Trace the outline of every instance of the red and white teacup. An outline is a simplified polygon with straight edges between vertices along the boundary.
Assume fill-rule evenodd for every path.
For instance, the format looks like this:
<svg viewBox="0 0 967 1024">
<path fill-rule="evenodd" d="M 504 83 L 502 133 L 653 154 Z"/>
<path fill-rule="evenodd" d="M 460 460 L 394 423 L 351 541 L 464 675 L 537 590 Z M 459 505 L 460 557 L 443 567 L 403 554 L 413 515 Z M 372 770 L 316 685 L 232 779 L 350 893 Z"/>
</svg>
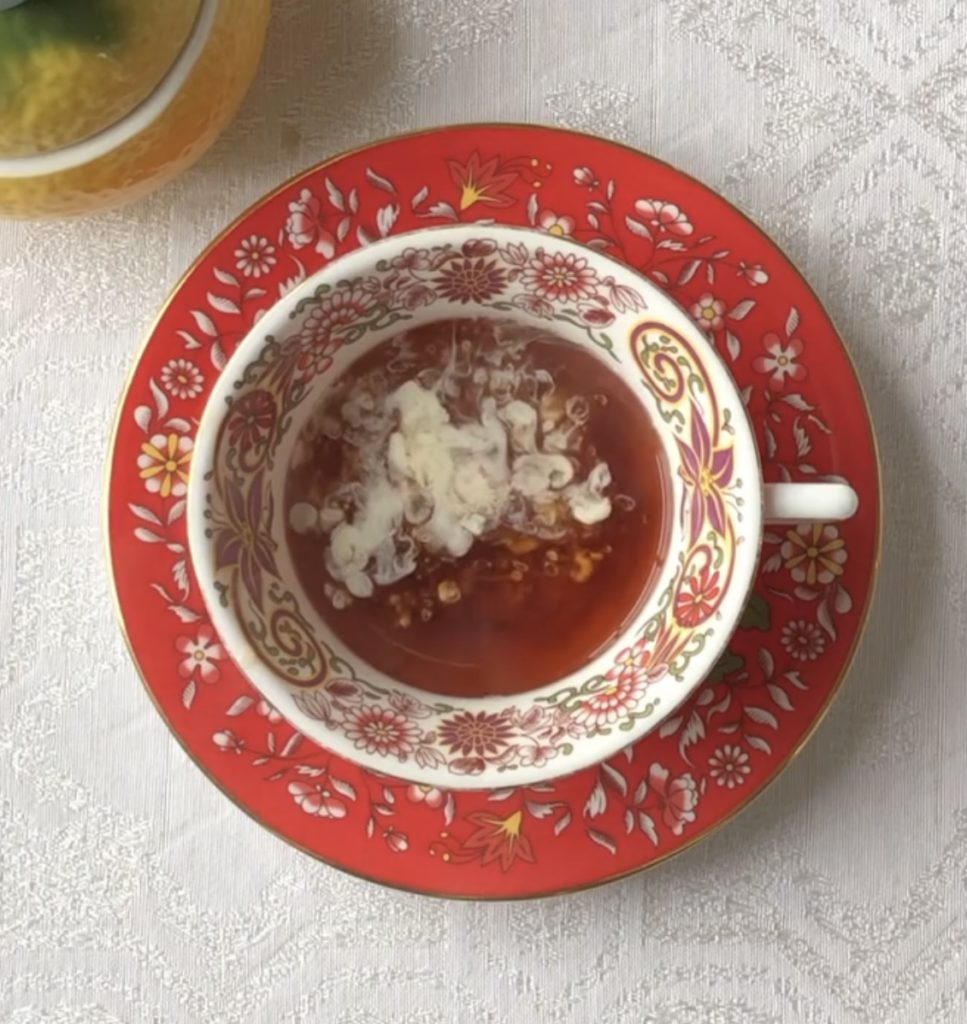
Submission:
<svg viewBox="0 0 967 1024">
<path fill-rule="evenodd" d="M 333 261 L 278 302 L 239 345 L 213 391 L 198 431 L 188 498 L 189 538 L 193 563 L 213 623 L 234 660 L 259 692 L 308 738 L 370 769 L 447 789 L 533 784 L 601 762 L 654 729 L 695 691 L 727 646 L 750 595 L 766 520 L 826 522 L 848 518 L 857 510 L 857 494 L 843 482 L 765 484 L 750 420 L 733 379 L 705 335 L 679 306 L 633 270 L 575 242 L 526 229 L 462 224 L 383 239 Z M 441 319 L 487 317 L 546 327 L 564 343 L 586 347 L 629 384 L 657 430 L 668 466 L 669 542 L 657 581 L 621 633 L 581 669 L 539 688 L 511 696 L 441 697 L 372 670 L 363 651 L 350 650 L 335 636 L 301 587 L 286 539 L 284 485 L 295 440 L 332 385 L 356 359 L 398 332 Z M 552 622 L 535 643 L 554 642 Z"/>
</svg>

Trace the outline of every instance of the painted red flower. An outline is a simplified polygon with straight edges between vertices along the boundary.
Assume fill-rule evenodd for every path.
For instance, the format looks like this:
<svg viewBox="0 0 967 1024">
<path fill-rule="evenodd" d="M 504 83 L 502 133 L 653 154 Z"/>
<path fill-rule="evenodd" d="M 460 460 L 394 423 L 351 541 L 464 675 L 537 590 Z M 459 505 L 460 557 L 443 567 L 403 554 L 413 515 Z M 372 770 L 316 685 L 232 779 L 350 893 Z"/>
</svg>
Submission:
<svg viewBox="0 0 967 1024">
<path fill-rule="evenodd" d="M 413 756 L 415 761 L 418 766 L 425 769 L 441 767 L 447 762 L 442 752 L 428 742 L 425 742 L 417 747 Z"/>
<path fill-rule="evenodd" d="M 443 721 L 439 729 L 440 740 L 449 747 L 451 753 L 461 753 L 464 757 L 479 756 L 493 756 L 506 747 L 512 735 L 512 730 L 506 716 L 484 712 L 459 712 L 452 717 Z"/>
<path fill-rule="evenodd" d="M 615 666 L 605 677 L 610 683 L 609 687 L 594 694 L 583 702 L 574 714 L 574 719 L 591 731 L 613 725 L 624 719 L 630 710 L 637 706 L 647 687 L 647 681 L 644 671 L 637 667 L 630 667 L 622 661 L 621 654 Z"/>
<path fill-rule="evenodd" d="M 676 204 L 654 199 L 642 199 L 635 202 L 635 209 L 640 218 L 655 232 L 666 232 L 670 234 L 686 237 L 692 234 L 694 230 L 686 215 Z"/>
<path fill-rule="evenodd" d="M 407 787 L 406 793 L 409 800 L 415 803 L 425 803 L 427 806 L 435 809 L 440 807 L 444 803 L 445 797 L 444 791 L 436 787 L 420 784 L 413 784 Z"/>
<path fill-rule="evenodd" d="M 527 264 L 529 257 L 529 252 L 526 246 L 521 243 L 509 243 L 501 248 L 500 252 L 505 262 L 517 268 L 522 268 Z"/>
<path fill-rule="evenodd" d="M 585 258 L 574 253 L 549 253 L 539 247 L 529 262 L 521 278 L 522 283 L 526 289 L 542 298 L 554 301 L 571 302 L 592 298 L 599 283 L 598 275 Z"/>
<path fill-rule="evenodd" d="M 553 210 L 547 209 L 540 212 L 537 217 L 537 226 L 542 230 L 557 237 L 570 237 L 573 233 L 576 225 L 574 219 L 569 216 L 556 214 Z"/>
<path fill-rule="evenodd" d="M 228 479 L 225 488 L 225 509 L 227 520 L 215 532 L 215 551 L 216 565 L 219 569 L 237 565 L 246 589 L 257 606 L 262 607 L 262 571 L 278 576 L 278 571 L 274 558 L 273 544 L 264 524 L 266 507 L 263 492 L 263 474 L 259 473 L 253 478 L 247 495 L 243 494 L 241 486 L 235 478 Z"/>
<path fill-rule="evenodd" d="M 524 293 L 516 295 L 511 301 L 513 305 L 532 315 L 545 319 L 553 319 L 554 313 L 554 307 L 546 300 L 530 294 Z"/>
<path fill-rule="evenodd" d="M 184 657 L 179 666 L 179 675 L 183 678 L 191 678 L 198 671 L 203 682 L 209 684 L 216 682 L 219 678 L 220 672 L 215 662 L 224 658 L 224 652 L 213 631 L 209 626 L 201 626 L 196 638 L 183 635 L 176 638 L 175 647 Z"/>
<path fill-rule="evenodd" d="M 234 404 L 227 425 L 228 436 L 232 445 L 246 451 L 263 444 L 268 440 L 275 422 L 276 409 L 274 400 L 270 392 L 263 390 L 256 390 L 246 394 Z"/>
<path fill-rule="evenodd" d="M 726 308 L 725 302 L 716 298 L 710 293 L 704 293 L 691 308 L 692 315 L 698 325 L 704 330 L 712 332 L 723 327 Z"/>
<path fill-rule="evenodd" d="M 334 355 L 342 344 L 342 339 L 330 336 L 318 338 L 310 343 L 300 352 L 295 364 L 307 380 L 324 373 L 332 364 Z"/>
<path fill-rule="evenodd" d="M 614 314 L 604 306 L 594 302 L 579 303 L 578 310 L 579 316 L 583 322 L 590 326 L 599 328 L 608 326 L 614 322 L 615 318 Z"/>
<path fill-rule="evenodd" d="M 642 664 L 641 649 L 637 646 L 622 649 L 616 656 L 614 664 L 605 675 L 605 679 L 612 682 L 633 677 L 639 672 Z"/>
<path fill-rule="evenodd" d="M 324 227 L 320 200 L 308 189 L 302 189 L 298 199 L 290 203 L 285 229 L 290 244 L 297 249 L 312 245 L 318 253 L 329 259 L 334 255 L 336 242 L 335 236 Z"/>
<path fill-rule="evenodd" d="M 460 189 L 459 209 L 465 210 L 477 203 L 483 203 L 496 208 L 512 206 L 516 200 L 507 193 L 519 177 L 519 170 L 508 164 L 502 164 L 498 156 L 485 161 L 475 149 L 464 163 L 454 160 L 447 160 L 452 182 Z"/>
<path fill-rule="evenodd" d="M 462 245 L 461 250 L 462 254 L 468 258 L 479 258 L 489 256 L 496 252 L 497 247 L 496 243 L 491 239 L 470 239 Z"/>
<path fill-rule="evenodd" d="M 558 747 L 551 743 L 535 742 L 520 747 L 520 765 L 527 766 L 542 767 L 557 756 L 559 752 Z"/>
<path fill-rule="evenodd" d="M 475 812 L 468 815 L 466 821 L 478 827 L 461 845 L 461 850 L 479 857 L 483 867 L 499 860 L 500 868 L 506 873 L 517 859 L 534 864 L 534 855 L 532 845 L 522 829 L 523 813 L 519 810 L 507 816 L 503 817 L 485 812 Z"/>
<path fill-rule="evenodd" d="M 681 835 L 686 824 L 694 822 L 696 818 L 695 809 L 699 799 L 697 786 L 691 774 L 687 773 L 677 777 L 671 777 L 669 770 L 654 762 L 649 769 L 648 782 L 649 791 L 656 800 L 664 824 L 675 835 Z"/>
<path fill-rule="evenodd" d="M 421 284 L 416 284 L 406 290 L 402 295 L 402 303 L 405 308 L 411 311 L 423 306 L 431 304 L 435 298 L 435 293 L 432 288 Z"/>
<path fill-rule="evenodd" d="M 794 381 L 800 381 L 806 378 L 807 370 L 796 361 L 803 351 L 803 344 L 799 339 L 793 338 L 785 342 L 777 333 L 771 332 L 766 334 L 763 340 L 767 355 L 757 357 L 752 365 L 757 372 L 770 374 L 769 387 L 773 390 L 781 390 L 787 377 Z"/>
<path fill-rule="evenodd" d="M 454 259 L 442 268 L 434 281 L 441 297 L 464 304 L 471 302 L 485 302 L 504 292 L 507 281 L 505 271 L 497 266 L 496 261 L 483 258 Z"/>
<path fill-rule="evenodd" d="M 548 724 L 539 734 L 540 738 L 551 744 L 558 744 L 563 740 L 570 738 L 579 738 L 587 735 L 588 729 L 583 723 L 577 721 L 571 711 L 565 708 L 558 707 L 551 712 Z"/>
<path fill-rule="evenodd" d="M 393 828 L 389 828 L 384 831 L 383 835 L 389 849 L 395 853 L 401 853 L 406 851 L 409 847 L 408 835 Z"/>
<path fill-rule="evenodd" d="M 430 265 L 430 261 L 427 249 L 419 249 L 407 246 L 401 254 L 393 258 L 391 265 L 393 269 L 400 271 L 426 271 Z"/>
<path fill-rule="evenodd" d="M 413 696 L 395 690 L 389 697 L 389 704 L 392 708 L 410 719 L 421 719 L 429 717 L 434 713 L 431 707 Z"/>
<path fill-rule="evenodd" d="M 691 628 L 708 619 L 712 614 L 721 591 L 718 572 L 711 573 L 708 566 L 703 566 L 700 571 L 686 580 L 677 594 L 675 600 L 675 618 L 684 627 Z"/>
<path fill-rule="evenodd" d="M 318 299 L 307 315 L 300 332 L 300 337 L 304 344 L 308 347 L 320 341 L 329 339 L 335 334 L 370 315 L 373 311 L 374 303 L 373 297 L 361 288 L 355 287 L 338 287 Z"/>
<path fill-rule="evenodd" d="M 345 817 L 347 812 L 346 804 L 332 793 L 325 784 L 315 784 L 298 781 L 294 781 L 288 784 L 288 791 L 298 806 L 307 814 L 323 818 L 341 819 Z"/>
<path fill-rule="evenodd" d="M 618 284 L 612 276 L 606 276 L 601 283 L 602 287 L 607 293 L 611 303 L 616 310 L 620 312 L 642 310 L 646 308 L 646 304 L 642 295 L 636 290 L 627 285 Z"/>
<path fill-rule="evenodd" d="M 347 717 L 345 731 L 347 738 L 353 741 L 356 748 L 382 756 L 394 755 L 402 762 L 408 754 L 412 752 L 420 737 L 420 730 L 403 715 L 392 709 L 372 705 L 357 709 Z"/>
<path fill-rule="evenodd" d="M 575 184 L 580 187 L 585 187 L 592 191 L 599 183 L 592 169 L 586 166 L 582 166 L 574 168 L 573 175 L 573 179 Z"/>
<path fill-rule="evenodd" d="M 760 264 L 748 265 L 743 261 L 739 261 L 738 265 L 737 276 L 742 276 L 750 285 L 757 286 L 767 283 L 769 279 L 769 275 Z"/>
<path fill-rule="evenodd" d="M 688 506 L 691 544 L 696 544 L 707 522 L 716 533 L 724 535 L 726 523 L 725 493 L 731 483 L 734 469 L 733 449 L 730 445 L 715 449 L 700 410 L 693 405 L 691 419 L 691 445 L 686 444 L 679 439 L 677 443 L 682 459 L 680 474 L 689 486 L 690 496 Z"/>
</svg>

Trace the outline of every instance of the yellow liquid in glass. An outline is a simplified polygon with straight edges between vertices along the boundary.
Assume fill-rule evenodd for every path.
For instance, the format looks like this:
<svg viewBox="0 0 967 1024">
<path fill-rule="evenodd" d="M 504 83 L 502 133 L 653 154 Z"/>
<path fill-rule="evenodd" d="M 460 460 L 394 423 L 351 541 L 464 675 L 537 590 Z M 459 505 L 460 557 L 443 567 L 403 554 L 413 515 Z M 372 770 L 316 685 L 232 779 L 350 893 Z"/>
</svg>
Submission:
<svg viewBox="0 0 967 1024">
<path fill-rule="evenodd" d="M 148 96 L 166 74 L 184 46 L 197 17 L 201 0 L 167 0 L 145 3 L 140 0 L 32 0 L 0 15 L 0 156 L 18 156 L 54 150 L 94 134 L 121 118 Z"/>
<path fill-rule="evenodd" d="M 177 96 L 151 124 L 97 159 L 55 173 L 25 177 L 5 177 L 0 169 L 0 216 L 56 216 L 82 213 L 126 203 L 159 186 L 193 163 L 211 144 L 235 114 L 259 65 L 269 14 L 270 0 L 220 0 L 206 47 Z M 0 130 L 0 156 L 55 149 L 93 134 L 129 111 L 153 89 L 177 55 L 195 19 L 200 0 L 111 0 L 137 28 L 114 46 L 110 73 L 91 60 L 89 48 L 38 46 L 20 59 L 29 62 L 42 61 L 42 74 L 34 66 L 33 81 L 45 84 L 6 108 L 19 116 Z M 30 7 L 32 0 L 24 8 L 0 13 L 0 21 Z M 110 78 L 119 89 L 98 93 Z"/>
</svg>

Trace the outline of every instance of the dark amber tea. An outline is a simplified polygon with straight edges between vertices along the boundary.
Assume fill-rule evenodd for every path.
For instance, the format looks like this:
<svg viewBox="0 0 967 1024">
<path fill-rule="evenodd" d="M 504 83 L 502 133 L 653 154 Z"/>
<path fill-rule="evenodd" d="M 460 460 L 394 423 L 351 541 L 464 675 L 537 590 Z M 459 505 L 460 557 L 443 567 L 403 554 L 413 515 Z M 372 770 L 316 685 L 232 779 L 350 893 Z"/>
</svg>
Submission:
<svg viewBox="0 0 967 1024">
<path fill-rule="evenodd" d="M 287 538 L 300 581 L 326 623 L 350 649 L 380 672 L 426 690 L 464 696 L 512 693 L 538 687 L 582 668 L 622 630 L 653 586 L 667 549 L 668 493 L 666 464 L 657 432 L 627 384 L 597 356 L 544 330 L 496 320 L 463 319 L 438 322 L 399 334 L 361 357 L 329 391 L 296 442 L 286 486 Z"/>
</svg>

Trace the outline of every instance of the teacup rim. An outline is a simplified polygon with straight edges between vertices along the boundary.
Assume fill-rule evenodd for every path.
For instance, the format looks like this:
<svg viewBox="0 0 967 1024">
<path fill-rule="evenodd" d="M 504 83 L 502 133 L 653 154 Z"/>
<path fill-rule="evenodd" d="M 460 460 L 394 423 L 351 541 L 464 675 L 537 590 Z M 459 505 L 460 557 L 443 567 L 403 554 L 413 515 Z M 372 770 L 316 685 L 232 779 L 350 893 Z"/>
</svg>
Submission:
<svg viewBox="0 0 967 1024">
<path fill-rule="evenodd" d="M 533 227 L 478 222 L 430 226 L 380 239 L 335 258 L 276 301 L 241 340 L 213 388 L 201 418 L 195 438 L 193 481 L 199 481 L 199 470 L 207 478 L 214 467 L 219 434 L 232 406 L 228 399 L 270 337 L 278 337 L 304 300 L 313 298 L 322 284 L 352 281 L 359 270 L 374 269 L 384 252 L 405 251 L 416 239 L 431 246 L 448 235 L 465 244 L 477 236 L 529 238 L 533 245 L 552 251 L 579 252 L 611 269 L 616 277 L 635 282 L 651 300 L 655 298 L 676 316 L 715 374 L 714 393 L 725 390 L 736 413 L 737 428 L 754 456 L 754 463 L 747 458 L 750 527 L 742 531 L 753 543 L 745 545 L 743 578 L 732 583 L 732 601 L 713 647 L 718 658 L 734 632 L 753 581 L 763 535 L 763 490 L 761 458 L 750 419 L 725 362 L 682 306 L 636 269 L 574 239 L 550 235 Z M 705 672 L 681 684 L 682 694 L 669 706 L 623 736 L 591 736 L 584 741 L 588 752 L 570 754 L 564 767 L 551 762 L 543 768 L 516 767 L 512 779 L 498 774 L 495 768 L 473 776 L 455 776 L 413 766 L 392 773 L 419 783 L 429 783 L 452 789 L 484 789 L 501 783 L 522 786 L 566 775 L 607 759 L 659 726 L 702 683 Z M 205 604 L 230 656 L 256 690 L 266 697 L 266 689 L 289 686 L 250 647 L 232 613 L 225 614 L 213 591 L 214 572 L 205 576 L 199 569 L 206 563 L 198 554 L 210 546 L 201 498 L 206 488 L 189 484 L 187 512 L 189 547 Z M 377 764 L 327 729 L 323 737 L 297 720 L 294 724 L 314 740 L 357 763 L 386 772 L 386 764 Z M 452 698 L 461 706 L 490 698 Z M 292 709 L 279 708 L 291 720 L 300 718 Z M 540 690 L 513 695 L 522 701 Z M 668 320 L 667 311 L 661 311 L 656 319 Z"/>
</svg>

